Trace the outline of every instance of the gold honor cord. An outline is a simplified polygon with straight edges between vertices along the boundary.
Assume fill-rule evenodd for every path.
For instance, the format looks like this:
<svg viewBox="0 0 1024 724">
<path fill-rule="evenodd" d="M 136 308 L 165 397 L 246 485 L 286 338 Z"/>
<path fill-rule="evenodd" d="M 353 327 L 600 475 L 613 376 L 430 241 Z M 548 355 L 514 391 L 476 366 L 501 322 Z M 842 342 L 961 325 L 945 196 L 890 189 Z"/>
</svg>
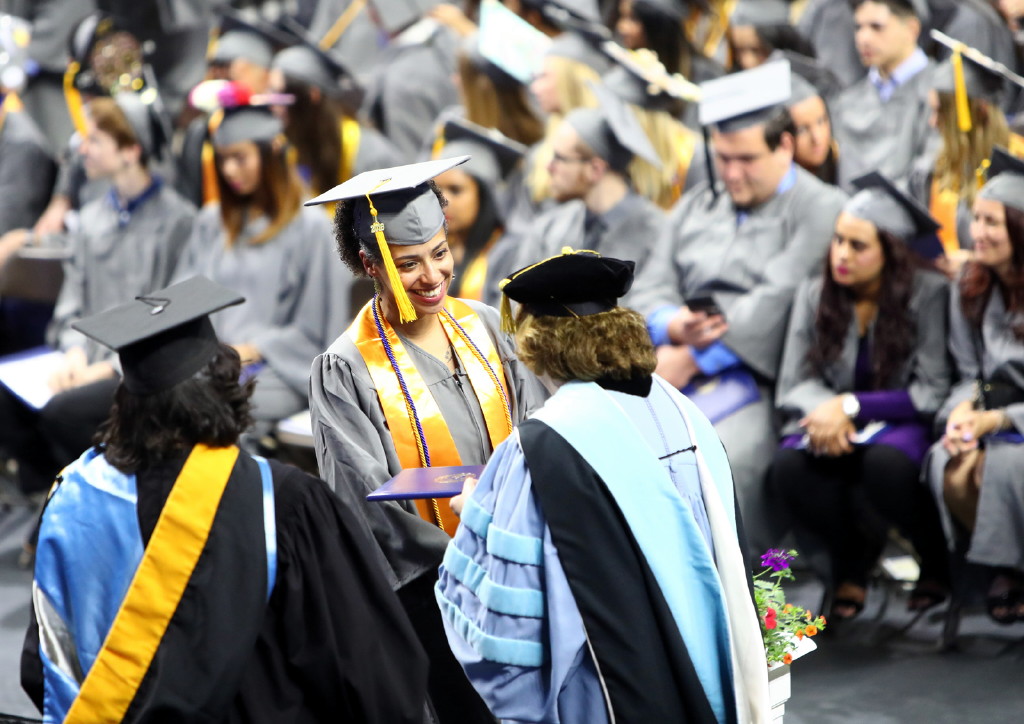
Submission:
<svg viewBox="0 0 1024 724">
<path fill-rule="evenodd" d="M 358 15 L 367 6 L 367 0 L 353 0 L 318 43 L 318 47 L 324 51 L 328 50 L 334 46 L 337 41 L 341 38 L 348 28 Z"/>
<path fill-rule="evenodd" d="M 149 668 L 206 544 L 222 495 L 239 454 L 238 447 L 214 448 L 198 445 L 191 452 L 168 497 L 135 575 L 101 649 L 65 719 L 65 724 L 88 724 L 122 721 Z"/>
</svg>

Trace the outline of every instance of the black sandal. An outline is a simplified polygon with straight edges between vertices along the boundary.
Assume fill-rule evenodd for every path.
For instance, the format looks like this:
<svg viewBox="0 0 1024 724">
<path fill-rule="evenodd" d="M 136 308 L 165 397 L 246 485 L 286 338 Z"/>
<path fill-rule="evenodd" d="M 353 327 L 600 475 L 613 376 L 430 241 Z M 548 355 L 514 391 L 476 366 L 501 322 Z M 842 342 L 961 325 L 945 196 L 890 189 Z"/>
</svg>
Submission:
<svg viewBox="0 0 1024 724">
<path fill-rule="evenodd" d="M 847 586 L 859 588 L 863 591 L 864 595 L 860 600 L 846 596 L 842 596 L 834 595 L 831 605 L 828 620 L 831 623 L 838 623 L 851 620 L 855 618 L 864 610 L 867 592 L 866 588 L 853 584 L 843 583 L 837 589 L 837 591 Z M 836 612 L 839 608 L 848 609 L 851 611 L 846 614 L 840 614 Z"/>
<path fill-rule="evenodd" d="M 1017 609 L 1022 600 L 1022 592 L 1017 581 L 1011 577 L 1004 574 L 998 574 L 990 586 L 986 600 L 986 609 L 990 618 L 1001 625 L 1009 625 L 1015 623 L 1018 619 Z"/>
<path fill-rule="evenodd" d="M 949 594 L 947 586 L 931 581 L 919 581 L 909 596 L 907 604 L 907 611 L 914 613 L 920 613 L 928 610 L 944 602 Z"/>
</svg>

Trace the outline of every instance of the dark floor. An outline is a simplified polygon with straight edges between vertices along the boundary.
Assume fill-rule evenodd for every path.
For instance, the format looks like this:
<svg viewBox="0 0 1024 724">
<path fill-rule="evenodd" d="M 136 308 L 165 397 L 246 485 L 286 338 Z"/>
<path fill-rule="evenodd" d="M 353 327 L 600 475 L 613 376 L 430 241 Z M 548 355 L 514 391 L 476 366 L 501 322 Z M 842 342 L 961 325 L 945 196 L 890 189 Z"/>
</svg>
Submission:
<svg viewBox="0 0 1024 724">
<path fill-rule="evenodd" d="M 980 612 L 965 617 L 960 638 L 961 650 L 955 653 L 938 653 L 937 646 L 941 631 L 941 620 L 920 620 L 905 634 L 897 631 L 910 620 L 903 610 L 902 592 L 894 591 L 880 617 L 885 589 L 873 588 L 863 616 L 841 632 L 816 638 L 820 649 L 795 662 L 792 672 L 793 694 L 786 711 L 785 724 L 995 724 L 1024 722 L 1024 623 L 1003 629 L 989 622 Z M 22 638 L 28 619 L 31 575 L 17 567 L 17 558 L 33 513 L 25 506 L 0 506 L 0 713 L 34 716 L 36 711 L 20 689 L 18 667 Z M 804 572 L 799 582 L 788 587 L 790 601 L 816 610 L 822 589 Z"/>
</svg>

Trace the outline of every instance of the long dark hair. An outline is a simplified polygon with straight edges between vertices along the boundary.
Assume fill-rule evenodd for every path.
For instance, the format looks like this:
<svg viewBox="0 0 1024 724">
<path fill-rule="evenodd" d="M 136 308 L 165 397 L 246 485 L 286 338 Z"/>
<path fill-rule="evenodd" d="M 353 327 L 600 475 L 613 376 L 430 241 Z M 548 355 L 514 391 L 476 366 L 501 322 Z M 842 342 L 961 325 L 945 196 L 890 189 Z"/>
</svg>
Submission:
<svg viewBox="0 0 1024 724">
<path fill-rule="evenodd" d="M 465 245 L 462 260 L 455 269 L 456 287 L 452 294 L 457 295 L 464 277 L 462 273 L 478 256 L 486 250 L 487 245 L 494 235 L 496 229 L 501 227 L 502 223 L 497 205 L 489 186 L 480 182 L 476 177 L 469 175 L 472 181 L 478 188 L 479 208 L 476 218 L 466 234 Z"/>
<path fill-rule="evenodd" d="M 128 391 L 123 384 L 118 388 L 110 415 L 97 432 L 95 443 L 102 446 L 105 459 L 121 472 L 131 474 L 177 455 L 186 453 L 194 446 L 201 443 L 214 447 L 223 447 L 235 444 L 241 433 L 251 425 L 250 400 L 255 381 L 239 382 L 241 365 L 238 353 L 231 347 L 221 344 L 213 359 L 202 369 L 190 378 L 168 389 L 149 395 L 137 395 Z"/>
<path fill-rule="evenodd" d="M 285 92 L 294 96 L 294 104 L 288 108 L 288 122 L 285 132 L 290 144 L 296 149 L 298 163 L 307 166 L 311 172 L 309 183 L 311 193 L 318 194 L 340 183 L 339 175 L 343 150 L 341 136 L 339 132 L 342 114 L 331 100 L 323 96 L 318 101 L 314 99 L 309 85 L 286 76 Z"/>
<path fill-rule="evenodd" d="M 883 389 L 896 380 L 916 341 L 916 329 L 909 312 L 909 302 L 911 297 L 916 266 L 913 255 L 903 240 L 887 231 L 877 230 L 884 257 L 878 306 L 880 313 L 875 321 L 871 365 L 874 389 Z M 828 367 L 840 358 L 854 313 L 854 292 L 849 288 L 838 284 L 832 279 L 830 253 L 825 259 L 823 285 L 815 322 L 815 343 L 810 346 L 806 361 L 817 374 L 824 375 Z"/>
<path fill-rule="evenodd" d="M 227 243 L 230 247 L 236 242 L 246 222 L 251 204 L 255 204 L 269 220 L 267 228 L 248 243 L 256 245 L 270 241 L 300 213 L 305 191 L 292 163 L 288 161 L 286 147 L 274 148 L 274 143 L 267 141 L 254 142 L 259 151 L 261 164 L 259 184 L 251 196 L 241 196 L 225 181 L 218 162 L 216 175 L 219 193 L 221 218 L 227 233 Z"/>
<path fill-rule="evenodd" d="M 976 329 L 981 329 L 984 312 L 994 287 L 998 286 L 1003 293 L 1007 312 L 1015 316 L 1017 320 L 1011 328 L 1016 339 L 1024 342 L 1024 212 L 1004 204 L 1006 226 L 1012 250 L 1010 279 L 1005 285 L 991 268 L 975 261 L 968 262 L 964 267 L 959 286 L 963 314 Z"/>
<path fill-rule="evenodd" d="M 647 48 L 654 52 L 669 74 L 679 73 L 688 78 L 692 78 L 693 65 L 692 61 L 697 51 L 686 36 L 681 23 L 664 12 L 659 11 L 647 4 L 633 2 L 632 12 L 643 29 Z M 620 16 L 619 3 L 614 2 L 607 23 L 608 27 L 615 28 Z"/>
</svg>

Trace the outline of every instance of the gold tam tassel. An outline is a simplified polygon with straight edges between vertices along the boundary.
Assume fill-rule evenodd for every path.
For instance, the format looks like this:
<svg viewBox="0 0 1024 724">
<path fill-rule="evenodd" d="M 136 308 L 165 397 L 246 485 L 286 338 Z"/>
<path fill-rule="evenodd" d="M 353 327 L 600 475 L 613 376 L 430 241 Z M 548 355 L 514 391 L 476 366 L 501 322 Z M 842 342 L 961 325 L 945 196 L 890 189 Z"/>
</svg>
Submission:
<svg viewBox="0 0 1024 724">
<path fill-rule="evenodd" d="M 370 228 L 371 232 L 375 235 L 392 292 L 395 298 L 398 309 L 400 323 L 415 321 L 418 317 L 415 309 L 405 290 L 390 252 L 384 233 L 384 224 L 378 220 L 378 213 L 369 195 L 366 194 L 370 212 L 374 220 Z"/>
<path fill-rule="evenodd" d="M 959 46 L 953 53 L 951 60 L 954 72 L 954 82 L 955 98 L 959 131 L 966 133 L 972 130 L 972 123 L 969 100 L 966 87 L 961 50 Z"/>
<path fill-rule="evenodd" d="M 983 187 L 987 180 L 988 170 L 991 164 L 990 159 L 984 159 L 975 171 L 976 179 L 976 187 L 978 191 Z"/>
<path fill-rule="evenodd" d="M 63 91 L 68 111 L 74 126 L 79 135 L 84 138 L 86 134 L 86 126 L 84 108 L 82 98 L 80 93 L 74 84 L 80 69 L 80 64 L 76 61 L 70 61 L 63 78 Z"/>
<path fill-rule="evenodd" d="M 515 322 L 512 316 L 510 299 L 503 291 L 504 288 L 512 279 L 504 279 L 499 283 L 499 287 L 502 291 L 502 295 L 499 308 L 500 320 L 500 327 L 502 331 L 508 334 L 515 334 L 516 328 Z"/>
</svg>

